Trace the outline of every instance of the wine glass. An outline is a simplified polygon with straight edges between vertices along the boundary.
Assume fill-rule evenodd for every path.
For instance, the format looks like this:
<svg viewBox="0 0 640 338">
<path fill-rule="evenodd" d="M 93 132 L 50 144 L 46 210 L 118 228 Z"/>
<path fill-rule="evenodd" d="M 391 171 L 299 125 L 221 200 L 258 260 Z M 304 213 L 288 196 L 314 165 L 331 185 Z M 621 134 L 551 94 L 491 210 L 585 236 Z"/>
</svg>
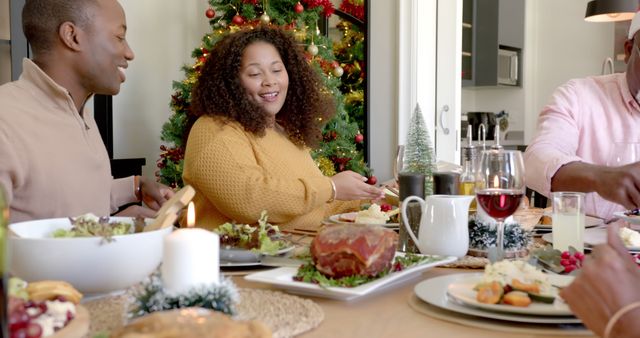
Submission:
<svg viewBox="0 0 640 338">
<path fill-rule="evenodd" d="M 519 206 L 525 191 L 524 172 L 524 165 L 521 152 L 513 150 L 493 149 L 482 152 L 476 178 L 475 191 L 478 203 L 487 214 L 496 220 L 497 232 L 496 245 L 494 249 L 489 248 L 489 258 L 492 262 L 504 259 L 504 220 L 515 212 Z"/>
<path fill-rule="evenodd" d="M 628 164 L 634 163 L 640 161 L 640 143 L 634 142 L 614 142 L 611 151 L 610 155 L 607 161 L 607 166 L 622 166 Z"/>
<path fill-rule="evenodd" d="M 393 166 L 393 175 L 396 182 L 397 184 L 399 181 L 399 173 L 402 172 L 403 168 L 404 154 L 404 145 L 398 145 L 396 155 L 395 162 Z"/>
</svg>

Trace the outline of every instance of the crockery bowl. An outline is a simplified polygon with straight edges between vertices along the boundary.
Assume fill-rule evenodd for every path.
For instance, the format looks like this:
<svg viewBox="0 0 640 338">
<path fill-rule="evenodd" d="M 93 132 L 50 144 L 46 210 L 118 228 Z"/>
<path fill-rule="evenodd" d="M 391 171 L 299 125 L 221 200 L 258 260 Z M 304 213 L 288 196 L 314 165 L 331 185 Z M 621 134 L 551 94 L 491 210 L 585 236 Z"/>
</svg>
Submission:
<svg viewBox="0 0 640 338">
<path fill-rule="evenodd" d="M 163 238 L 172 231 L 172 227 L 146 232 L 116 236 L 109 243 L 101 237 L 51 238 L 52 231 L 59 229 L 71 229 L 71 224 L 69 218 L 54 218 L 16 223 L 9 225 L 12 235 L 9 242 L 10 252 L 10 270 L 12 274 L 27 281 L 48 280 L 63 280 L 70 283 L 81 292 L 88 296 L 108 293 L 124 289 L 141 281 L 155 270 L 161 262 L 163 253 Z M 133 219 L 129 217 L 111 217 L 110 222 L 115 221 L 133 223 Z"/>
</svg>

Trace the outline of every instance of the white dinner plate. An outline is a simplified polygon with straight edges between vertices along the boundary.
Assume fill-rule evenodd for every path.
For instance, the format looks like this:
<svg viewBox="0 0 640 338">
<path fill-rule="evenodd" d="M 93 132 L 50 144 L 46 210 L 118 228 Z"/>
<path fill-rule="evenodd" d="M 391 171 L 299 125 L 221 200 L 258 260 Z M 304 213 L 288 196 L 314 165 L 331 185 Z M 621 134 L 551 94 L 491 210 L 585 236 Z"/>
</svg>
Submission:
<svg viewBox="0 0 640 338">
<path fill-rule="evenodd" d="M 271 270 L 257 272 L 245 276 L 245 280 L 270 284 L 290 292 L 300 294 L 340 300 L 352 300 L 370 294 L 383 288 L 397 281 L 402 280 L 433 267 L 453 262 L 458 258 L 451 256 L 447 257 L 441 256 L 434 262 L 426 261 L 421 264 L 416 265 L 397 272 L 393 272 L 383 277 L 356 287 L 323 287 L 316 284 L 292 280 L 296 274 L 298 269 L 293 267 L 284 267 Z M 397 251 L 396 255 L 403 255 L 405 254 Z"/>
<path fill-rule="evenodd" d="M 596 217 L 590 216 L 585 216 L 585 228 L 589 228 L 598 226 L 604 224 L 604 220 Z M 536 224 L 534 229 L 552 229 L 552 224 Z"/>
<path fill-rule="evenodd" d="M 599 228 L 586 229 L 584 233 L 584 238 L 585 250 L 588 245 L 589 248 L 597 245 L 607 243 L 607 229 L 603 227 L 597 227 Z M 549 233 L 542 236 L 543 240 L 549 243 L 553 243 L 553 233 Z M 632 253 L 640 253 L 640 247 L 626 247 Z"/>
<path fill-rule="evenodd" d="M 573 316 L 560 317 L 552 316 L 542 316 L 526 315 L 488 311 L 482 309 L 461 304 L 447 294 L 448 285 L 466 280 L 468 277 L 469 273 L 460 273 L 431 278 L 417 284 L 414 289 L 416 296 L 422 300 L 432 305 L 440 308 L 458 313 L 486 318 L 516 322 L 550 324 L 567 324 L 582 323 L 579 319 Z"/>
<path fill-rule="evenodd" d="M 614 212 L 614 214 L 613 215 L 632 224 L 639 224 L 640 226 L 640 216 L 632 215 L 625 215 L 625 213 L 624 211 L 620 211 L 618 212 Z"/>
<path fill-rule="evenodd" d="M 359 224 L 361 223 L 356 223 L 352 221 L 348 221 L 345 219 L 351 219 L 355 220 L 355 215 L 356 217 L 357 212 L 349 212 L 351 213 L 346 213 L 333 215 L 329 217 L 329 221 L 333 223 L 342 224 Z M 376 225 L 380 225 L 387 228 L 394 229 L 398 229 L 399 227 L 399 223 L 387 223 L 385 224 L 374 224 Z"/>
<path fill-rule="evenodd" d="M 223 261 L 241 263 L 260 263 L 260 258 L 263 254 L 255 252 L 251 250 L 242 249 L 226 246 L 220 248 L 220 260 Z M 295 246 L 291 245 L 291 246 L 279 250 L 273 255 L 280 255 L 288 252 L 294 249 Z"/>
<path fill-rule="evenodd" d="M 504 304 L 487 304 L 476 301 L 476 292 L 473 288 L 482 281 L 483 273 L 476 273 L 474 274 L 467 274 L 455 282 L 449 284 L 447 288 L 447 293 L 456 300 L 466 305 L 489 311 L 519 314 L 524 315 L 549 316 L 571 316 L 572 313 L 566 304 L 558 300 L 551 304 L 536 302 L 532 302 L 528 307 L 521 307 Z M 566 286 L 573 280 L 574 276 L 558 275 L 548 275 L 551 284 L 559 286 Z"/>
</svg>

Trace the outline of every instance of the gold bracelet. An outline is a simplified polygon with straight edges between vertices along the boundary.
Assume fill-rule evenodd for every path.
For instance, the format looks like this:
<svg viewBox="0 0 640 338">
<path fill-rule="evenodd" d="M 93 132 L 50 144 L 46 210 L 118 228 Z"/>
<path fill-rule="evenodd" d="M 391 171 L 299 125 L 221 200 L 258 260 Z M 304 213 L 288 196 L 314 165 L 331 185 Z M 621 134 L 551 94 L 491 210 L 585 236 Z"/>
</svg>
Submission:
<svg viewBox="0 0 640 338">
<path fill-rule="evenodd" d="M 640 300 L 632 303 L 628 304 L 617 311 L 608 321 L 604 331 L 603 338 L 609 338 L 615 324 L 619 321 L 622 316 L 635 309 L 640 307 Z"/>
<path fill-rule="evenodd" d="M 332 189 L 332 197 L 325 203 L 331 203 L 335 200 L 337 193 L 335 184 L 331 178 L 330 181 Z"/>
<path fill-rule="evenodd" d="M 140 176 L 136 175 L 134 177 L 134 194 L 138 201 L 141 201 L 142 199 L 141 189 Z"/>
</svg>

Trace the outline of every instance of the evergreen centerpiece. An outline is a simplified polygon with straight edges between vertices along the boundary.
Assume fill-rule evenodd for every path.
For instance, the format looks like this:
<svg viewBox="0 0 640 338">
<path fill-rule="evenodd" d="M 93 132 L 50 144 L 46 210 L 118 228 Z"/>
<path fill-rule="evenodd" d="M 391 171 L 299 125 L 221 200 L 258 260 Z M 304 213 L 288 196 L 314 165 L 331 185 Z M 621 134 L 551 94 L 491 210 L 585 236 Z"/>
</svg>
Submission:
<svg viewBox="0 0 640 338">
<path fill-rule="evenodd" d="M 191 91 L 200 74 L 200 69 L 208 56 L 208 51 L 224 36 L 242 29 L 249 29 L 258 25 L 276 25 L 290 31 L 305 48 L 309 63 L 321 74 L 327 88 L 335 98 L 337 109 L 335 117 L 326 123 L 323 133 L 324 142 L 311 154 L 324 175 L 330 176 L 345 170 L 352 170 L 366 176 L 371 177 L 371 171 L 365 163 L 361 144 L 364 139 L 358 125 L 357 118 L 350 116 L 345 107 L 345 99 L 340 89 L 340 77 L 352 72 L 344 70 L 335 59 L 332 43 L 329 39 L 319 34 L 317 21 L 322 17 L 328 17 L 335 11 L 330 0 L 263 0 L 208 0 L 210 7 L 204 14 L 209 20 L 212 31 L 204 36 L 201 45 L 192 52 L 193 64 L 183 66 L 185 77 L 182 81 L 174 81 L 173 86 L 175 91 L 171 98 L 170 106 L 173 113 L 162 127 L 161 138 L 165 143 L 160 147 L 161 153 L 157 163 L 159 169 L 157 173 L 160 182 L 175 187 L 183 186 L 182 176 L 185 144 L 185 128 L 190 107 Z"/>
<path fill-rule="evenodd" d="M 420 173 L 425 175 L 425 196 L 433 194 L 433 173 L 435 169 L 435 157 L 432 145 L 420 107 L 417 103 L 414 112 L 411 117 L 407 139 L 407 143 L 404 152 L 402 171 L 412 173 Z"/>
</svg>

